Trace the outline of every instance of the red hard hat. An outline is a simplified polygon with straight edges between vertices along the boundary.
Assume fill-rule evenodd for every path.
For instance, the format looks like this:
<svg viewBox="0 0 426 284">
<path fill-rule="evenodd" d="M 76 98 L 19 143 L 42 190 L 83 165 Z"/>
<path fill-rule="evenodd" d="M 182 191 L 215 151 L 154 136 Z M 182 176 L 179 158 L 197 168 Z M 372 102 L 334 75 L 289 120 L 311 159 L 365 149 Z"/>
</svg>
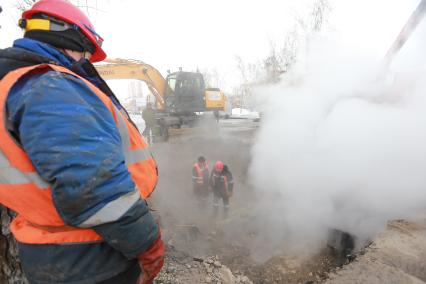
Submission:
<svg viewBox="0 0 426 284">
<path fill-rule="evenodd" d="M 215 170 L 220 171 L 222 171 L 224 166 L 223 162 L 219 161 L 216 161 L 215 166 Z"/>
<path fill-rule="evenodd" d="M 96 32 L 88 17 L 79 9 L 75 6 L 66 0 L 40 0 L 33 5 L 31 9 L 23 12 L 22 18 L 27 19 L 31 19 L 34 14 L 41 13 L 54 17 L 58 19 L 66 22 L 70 24 L 75 24 L 83 33 L 90 41 L 95 47 L 95 51 L 92 55 L 90 62 L 96 62 L 104 60 L 106 58 L 106 54 L 101 47 L 103 40 Z"/>
</svg>

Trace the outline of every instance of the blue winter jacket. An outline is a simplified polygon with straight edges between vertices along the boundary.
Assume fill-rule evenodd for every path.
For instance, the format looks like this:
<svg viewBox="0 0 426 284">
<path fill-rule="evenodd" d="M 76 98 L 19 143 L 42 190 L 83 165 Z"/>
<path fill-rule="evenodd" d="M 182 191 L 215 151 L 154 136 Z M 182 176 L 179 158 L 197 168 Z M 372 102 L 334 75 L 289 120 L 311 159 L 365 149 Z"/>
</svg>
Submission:
<svg viewBox="0 0 426 284">
<path fill-rule="evenodd" d="M 124 157 L 119 133 L 111 114 L 100 99 L 89 88 L 83 81 L 73 76 L 53 71 L 48 71 L 41 74 L 31 74 L 18 81 L 9 94 L 7 101 L 7 121 L 8 129 L 25 150 L 41 177 L 51 183 L 54 205 L 67 225 L 77 226 L 89 218 L 108 203 L 134 190 L 135 186 L 124 162 Z M 158 236 L 158 228 L 144 200 L 140 199 L 122 216 L 113 222 L 100 225 L 92 228 L 103 237 L 104 241 L 83 244 L 49 245 L 32 245 L 19 243 L 19 252 L 24 271 L 31 283 L 95 283 L 112 277 L 134 265 L 137 255 L 146 250 Z M 40 55 L 68 68 L 75 63 L 72 59 L 51 46 L 31 39 L 24 38 L 14 41 L 14 47 L 20 50 Z M 96 84 L 96 78 L 85 77 Z"/>
</svg>

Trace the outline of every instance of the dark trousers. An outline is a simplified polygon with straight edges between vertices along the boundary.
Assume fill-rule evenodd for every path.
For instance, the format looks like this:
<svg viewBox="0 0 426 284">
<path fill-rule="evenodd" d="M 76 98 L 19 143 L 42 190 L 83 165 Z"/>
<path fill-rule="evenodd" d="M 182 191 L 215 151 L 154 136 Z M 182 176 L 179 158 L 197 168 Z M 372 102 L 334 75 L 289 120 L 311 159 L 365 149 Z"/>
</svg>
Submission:
<svg viewBox="0 0 426 284">
<path fill-rule="evenodd" d="M 229 211 L 230 206 L 229 203 L 229 197 L 224 194 L 220 193 L 221 192 L 214 191 L 213 198 L 213 215 L 216 216 L 217 216 L 219 207 L 220 205 L 219 203 L 222 198 L 223 206 L 223 210 L 224 216 L 227 216 Z"/>
<path fill-rule="evenodd" d="M 98 284 L 136 284 L 136 283 L 141 272 L 138 261 L 137 263 L 136 261 L 135 264 L 125 271 L 117 275 L 112 278 L 105 280 L 101 282 L 98 282 Z"/>
</svg>

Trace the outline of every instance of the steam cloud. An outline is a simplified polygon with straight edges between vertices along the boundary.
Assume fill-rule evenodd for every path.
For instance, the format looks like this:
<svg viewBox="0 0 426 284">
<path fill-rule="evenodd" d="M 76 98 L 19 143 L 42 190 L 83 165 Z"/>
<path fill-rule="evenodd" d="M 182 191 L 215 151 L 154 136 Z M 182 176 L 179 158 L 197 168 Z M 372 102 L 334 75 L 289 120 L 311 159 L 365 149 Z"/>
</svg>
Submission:
<svg viewBox="0 0 426 284">
<path fill-rule="evenodd" d="M 318 243 L 325 239 L 328 228 L 337 228 L 354 234 L 362 239 L 370 238 L 385 227 L 387 220 L 398 218 L 409 218 L 417 216 L 426 208 L 426 84 L 424 77 L 424 55 L 417 51 L 424 50 L 425 45 L 410 50 L 404 61 L 401 55 L 393 73 L 381 74 L 381 59 L 361 52 L 356 48 L 340 45 L 336 42 L 322 40 L 316 40 L 307 59 L 303 74 L 297 71 L 284 75 L 281 83 L 277 86 L 259 89 L 257 97 L 266 98 L 262 123 L 252 150 L 252 162 L 250 169 L 251 183 L 262 196 L 258 203 L 258 212 L 263 220 L 260 225 L 265 233 L 259 243 L 265 253 L 272 253 L 285 241 L 290 247 L 305 248 L 309 244 Z M 424 25 L 415 32 L 424 35 Z"/>
</svg>

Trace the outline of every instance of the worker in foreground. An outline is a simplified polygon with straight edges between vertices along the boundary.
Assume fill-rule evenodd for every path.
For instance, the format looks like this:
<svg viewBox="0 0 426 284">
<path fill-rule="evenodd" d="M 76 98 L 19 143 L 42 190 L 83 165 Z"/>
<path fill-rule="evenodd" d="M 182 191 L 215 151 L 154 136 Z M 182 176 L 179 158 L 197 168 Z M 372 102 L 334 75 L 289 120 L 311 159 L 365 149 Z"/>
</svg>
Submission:
<svg viewBox="0 0 426 284">
<path fill-rule="evenodd" d="M 150 212 L 145 200 L 153 191 L 157 182 L 157 172 L 156 163 L 149 151 L 145 142 L 110 89 L 98 74 L 91 63 L 103 60 L 106 56 L 101 46 L 103 40 L 95 31 L 88 18 L 77 8 L 65 0 L 42 0 L 35 3 L 32 8 L 24 12 L 19 24 L 25 31 L 24 37 L 15 41 L 12 47 L 0 51 L 0 100 L 1 104 L 0 129 L 0 202 L 18 214 L 11 224 L 11 230 L 18 243 L 19 254 L 23 269 L 30 283 L 137 283 L 142 284 L 151 283 L 163 265 L 164 249 L 159 227 Z"/>
<path fill-rule="evenodd" d="M 214 216 L 217 216 L 219 207 L 219 203 L 222 198 L 223 205 L 223 212 L 226 217 L 229 211 L 230 206 L 229 201 L 233 193 L 233 178 L 232 174 L 227 165 L 224 165 L 222 161 L 216 161 L 215 166 L 211 174 L 210 181 L 210 185 L 212 189 L 213 193 L 213 212 Z"/>
<path fill-rule="evenodd" d="M 193 191 L 196 198 L 198 202 L 199 207 L 202 208 L 204 207 L 208 197 L 209 193 L 209 175 L 210 177 L 209 168 L 207 162 L 204 156 L 200 156 L 195 164 L 193 165 L 192 174 Z"/>
<path fill-rule="evenodd" d="M 153 132 L 155 128 L 156 122 L 154 109 L 152 107 L 152 103 L 148 102 L 145 109 L 142 112 L 142 118 L 144 119 L 145 123 L 145 129 L 142 134 L 146 137 L 150 144 L 152 143 Z"/>
</svg>

